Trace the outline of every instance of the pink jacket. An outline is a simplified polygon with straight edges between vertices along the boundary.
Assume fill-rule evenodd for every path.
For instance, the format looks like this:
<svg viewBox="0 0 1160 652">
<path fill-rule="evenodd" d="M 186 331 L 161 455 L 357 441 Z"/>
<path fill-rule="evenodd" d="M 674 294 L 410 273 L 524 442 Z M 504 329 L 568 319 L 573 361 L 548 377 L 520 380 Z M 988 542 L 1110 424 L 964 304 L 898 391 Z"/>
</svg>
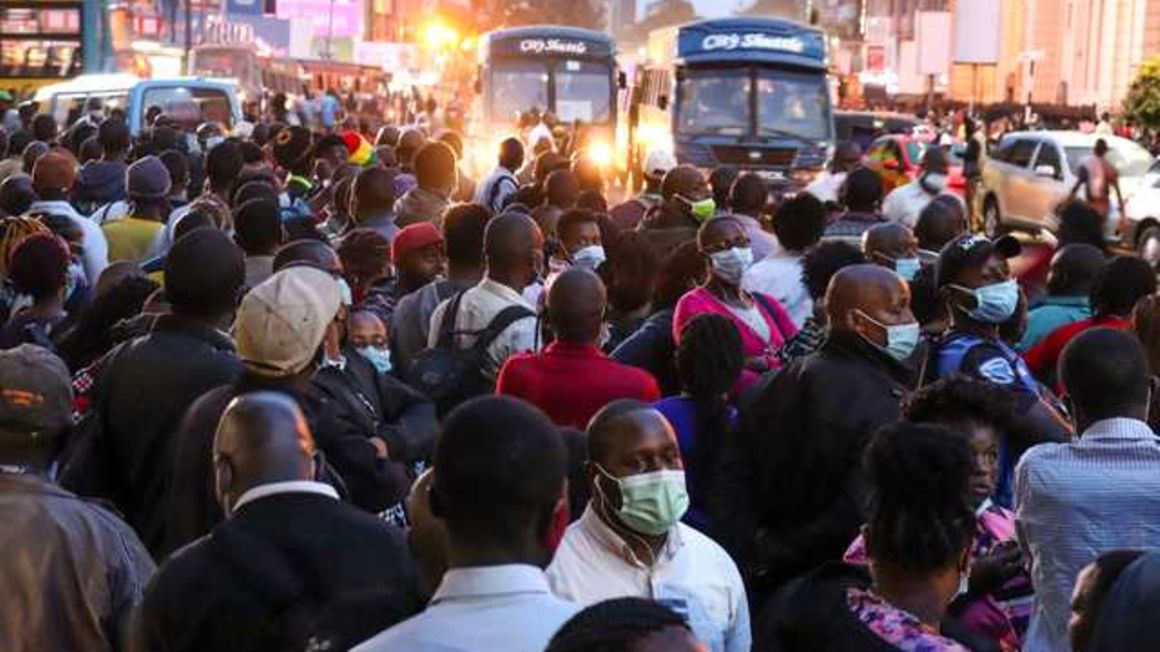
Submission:
<svg viewBox="0 0 1160 652">
<path fill-rule="evenodd" d="M 764 357 L 772 370 L 781 367 L 776 352 L 799 331 L 792 319 L 778 301 L 767 295 L 761 295 L 762 300 L 755 298 L 754 303 L 769 326 L 770 336 L 768 343 L 744 321 L 704 287 L 698 287 L 684 294 L 677 304 L 673 321 L 673 341 L 679 347 L 682 329 L 694 318 L 702 313 L 715 313 L 727 317 L 735 324 L 741 336 L 743 353 L 746 358 Z M 738 396 L 751 386 L 760 377 L 757 373 L 745 369 L 734 394 Z"/>
</svg>

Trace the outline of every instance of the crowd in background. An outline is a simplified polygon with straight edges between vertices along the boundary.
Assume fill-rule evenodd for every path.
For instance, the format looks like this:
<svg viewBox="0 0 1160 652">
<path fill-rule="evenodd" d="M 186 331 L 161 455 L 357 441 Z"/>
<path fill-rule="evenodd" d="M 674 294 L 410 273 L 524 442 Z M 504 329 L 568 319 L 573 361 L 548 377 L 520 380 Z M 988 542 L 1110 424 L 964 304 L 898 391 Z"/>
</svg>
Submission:
<svg viewBox="0 0 1160 652">
<path fill-rule="evenodd" d="M 1154 378 L 1160 373 L 1160 302 L 1155 271 L 1140 258 L 1110 253 L 1103 237 L 1109 188 L 1084 178 L 1087 199 L 1059 206 L 1060 228 L 1045 260 L 1031 261 L 1021 239 L 972 234 L 965 201 L 947 189 L 948 154 L 932 146 L 914 179 L 888 193 L 855 144 L 840 145 L 829 167 L 804 191 L 773 204 L 769 184 L 757 174 L 725 166 L 706 173 L 658 150 L 644 161 L 644 190 L 620 203 L 604 169 L 544 132 L 503 140 L 486 175 L 468 173 L 461 133 L 426 126 L 385 126 L 372 135 L 340 121 L 324 133 L 265 119 L 236 134 L 209 123 L 188 134 L 159 111 L 135 138 L 120 116 L 95 107 L 66 128 L 47 115 L 26 115 L 0 132 L 0 513 L 3 526 L 0 650 L 213 650 L 602 651 L 1013 650 L 1093 652 L 1132 649 L 1159 628 L 1160 455 Z M 1085 165 L 1102 179 L 1113 176 L 1098 147 Z"/>
</svg>

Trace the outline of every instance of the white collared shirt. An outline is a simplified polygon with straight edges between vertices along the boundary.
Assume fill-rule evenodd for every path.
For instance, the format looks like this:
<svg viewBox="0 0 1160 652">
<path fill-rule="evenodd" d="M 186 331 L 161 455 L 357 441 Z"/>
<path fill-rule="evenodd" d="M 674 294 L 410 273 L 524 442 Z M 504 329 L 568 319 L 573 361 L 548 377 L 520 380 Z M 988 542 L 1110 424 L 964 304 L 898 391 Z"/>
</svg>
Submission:
<svg viewBox="0 0 1160 652">
<path fill-rule="evenodd" d="M 485 329 L 502 310 L 513 305 L 524 306 L 534 315 L 536 310 L 518 291 L 485 277 L 480 283 L 464 292 L 455 318 L 456 344 L 459 348 L 470 347 L 475 341 L 476 333 Z M 533 315 L 512 323 L 498 335 L 487 349 L 483 372 L 486 377 L 494 379 L 503 363 L 510 356 L 519 353 L 534 351 L 537 343 L 536 330 L 537 320 Z M 448 299 L 440 304 L 432 315 L 428 337 L 428 346 L 433 347 L 437 345 L 439 337 L 439 328 L 444 314 L 453 299 Z"/>
<path fill-rule="evenodd" d="M 330 485 L 314 481 L 286 481 L 264 484 L 252 488 L 241 495 L 233 505 L 232 510 L 236 512 L 244 505 L 272 495 L 291 493 L 311 493 L 329 497 L 338 500 L 339 496 L 336 490 Z"/>
<path fill-rule="evenodd" d="M 801 256 L 783 250 L 759 260 L 744 273 L 741 285 L 746 291 L 760 293 L 770 296 L 779 302 L 800 329 L 807 318 L 813 314 L 813 302 L 802 280 L 802 271 Z"/>
<path fill-rule="evenodd" d="M 423 612 L 384 631 L 354 648 L 352 652 L 542 652 L 556 631 L 579 610 L 578 606 L 553 596 L 542 570 L 530 565 L 510 564 L 484 567 L 453 568 L 447 571 L 430 603 Z"/>
<path fill-rule="evenodd" d="M 598 517 L 590 503 L 581 518 L 569 527 L 547 571 L 548 580 L 557 596 L 585 606 L 617 597 L 637 597 L 656 600 L 685 617 L 697 638 L 715 652 L 747 652 L 752 645 L 747 600 L 741 577 L 733 561 L 718 544 L 689 526 L 679 523 L 670 530 L 665 544 L 651 566 L 638 559 L 624 540 Z"/>
</svg>

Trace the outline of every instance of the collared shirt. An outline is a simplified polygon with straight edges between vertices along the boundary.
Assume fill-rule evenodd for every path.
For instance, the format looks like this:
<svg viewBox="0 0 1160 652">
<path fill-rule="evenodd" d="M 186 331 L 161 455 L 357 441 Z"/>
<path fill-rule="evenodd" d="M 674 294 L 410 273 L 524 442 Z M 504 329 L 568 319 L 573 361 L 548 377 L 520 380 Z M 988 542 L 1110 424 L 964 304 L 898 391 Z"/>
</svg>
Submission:
<svg viewBox="0 0 1160 652">
<path fill-rule="evenodd" d="M 32 203 L 27 213 L 39 213 L 56 214 L 67 216 L 73 224 L 83 232 L 83 262 L 86 278 L 94 285 L 100 274 L 108 264 L 109 260 L 108 244 L 104 232 L 96 223 L 77 212 L 68 201 L 61 200 L 39 200 Z"/>
<path fill-rule="evenodd" d="M 742 281 L 742 286 L 746 291 L 765 294 L 777 300 L 784 308 L 799 329 L 813 313 L 813 302 L 802 280 L 801 255 L 784 251 L 779 251 L 759 260 L 745 272 Z"/>
<path fill-rule="evenodd" d="M 328 484 L 312 481 L 284 481 L 264 484 L 254 487 L 243 493 L 237 500 L 233 506 L 233 510 L 236 511 L 248 503 L 273 495 L 292 493 L 310 493 L 329 497 L 338 500 L 339 496 L 336 490 Z"/>
<path fill-rule="evenodd" d="M 913 230 L 917 223 L 920 212 L 936 197 L 924 189 L 920 181 L 915 180 L 895 189 L 887 195 L 882 205 L 882 214 L 889 221 L 902 224 Z"/>
<path fill-rule="evenodd" d="M 1071 595 L 1077 573 L 1101 553 L 1116 548 L 1160 548 L 1160 441 L 1144 422 L 1117 417 L 1097 422 L 1086 430 L 1078 441 L 1064 444 L 1041 444 L 1027 451 L 1016 469 L 1016 531 L 1022 548 L 1029 553 L 1036 598 L 1031 624 L 1023 649 L 1027 652 L 1066 652 L 1070 649 L 1068 634 Z"/>
<path fill-rule="evenodd" d="M 1028 350 L 1040 342 L 1058 328 L 1089 318 L 1091 314 L 1089 297 L 1081 296 L 1047 296 L 1041 304 L 1031 310 L 1028 315 L 1027 330 L 1015 350 L 1023 352 Z"/>
<path fill-rule="evenodd" d="M 616 597 L 637 597 L 656 600 L 685 617 L 696 636 L 714 652 L 747 652 L 751 645 L 750 621 L 744 586 L 735 564 L 719 545 L 689 526 L 679 523 L 670 530 L 665 543 L 651 566 L 636 557 L 629 545 L 598 516 L 590 504 L 581 518 L 569 527 L 547 572 L 549 581 L 556 595 L 585 606 Z"/>
<path fill-rule="evenodd" d="M 579 610 L 578 606 L 554 597 L 542 570 L 529 565 L 510 564 L 493 566 L 458 568 L 448 570 L 430 603 L 422 613 L 392 627 L 354 648 L 353 652 L 541 652 L 558 629 Z"/>
<path fill-rule="evenodd" d="M 485 277 L 480 283 L 464 292 L 455 316 L 456 346 L 463 348 L 471 346 L 475 341 L 479 332 L 485 329 L 503 309 L 515 305 L 523 306 L 535 314 L 534 306 L 526 301 L 518 291 Z M 515 321 L 498 335 L 487 349 L 483 373 L 489 378 L 495 378 L 504 361 L 513 354 L 537 350 L 537 318 L 530 316 Z M 441 303 L 432 315 L 428 337 L 428 347 L 435 347 L 438 343 L 440 326 L 451 299 Z"/>
</svg>

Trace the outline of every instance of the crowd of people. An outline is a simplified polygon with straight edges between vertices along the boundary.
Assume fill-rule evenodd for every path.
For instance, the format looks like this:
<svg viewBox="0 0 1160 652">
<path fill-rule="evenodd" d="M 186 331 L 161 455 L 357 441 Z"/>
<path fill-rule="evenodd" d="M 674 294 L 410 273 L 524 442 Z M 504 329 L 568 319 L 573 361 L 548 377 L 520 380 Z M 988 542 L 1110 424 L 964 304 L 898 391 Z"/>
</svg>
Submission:
<svg viewBox="0 0 1160 652">
<path fill-rule="evenodd" d="M 374 134 L 262 122 L 241 136 L 207 124 L 190 135 L 156 113 L 136 138 L 118 116 L 89 116 L 65 129 L 43 114 L 0 132 L 0 488 L 3 541 L 0 649 L 9 650 L 709 651 L 713 652 L 849 650 L 1094 652 L 1135 649 L 1157 631 L 1160 602 L 1160 424 L 1160 308 L 1156 271 L 1139 258 L 1109 253 L 1098 209 L 1074 199 L 1059 207 L 1058 245 L 1045 265 L 1028 264 L 1020 239 L 971 233 L 965 202 L 946 189 L 946 152 L 932 146 L 915 180 L 888 193 L 854 144 L 844 144 L 811 187 L 775 204 L 765 179 L 727 166 L 706 173 L 658 151 L 646 157 L 644 191 L 619 203 L 599 167 L 546 141 L 503 140 L 486 175 L 466 174 L 460 133 L 388 125 Z"/>
</svg>

